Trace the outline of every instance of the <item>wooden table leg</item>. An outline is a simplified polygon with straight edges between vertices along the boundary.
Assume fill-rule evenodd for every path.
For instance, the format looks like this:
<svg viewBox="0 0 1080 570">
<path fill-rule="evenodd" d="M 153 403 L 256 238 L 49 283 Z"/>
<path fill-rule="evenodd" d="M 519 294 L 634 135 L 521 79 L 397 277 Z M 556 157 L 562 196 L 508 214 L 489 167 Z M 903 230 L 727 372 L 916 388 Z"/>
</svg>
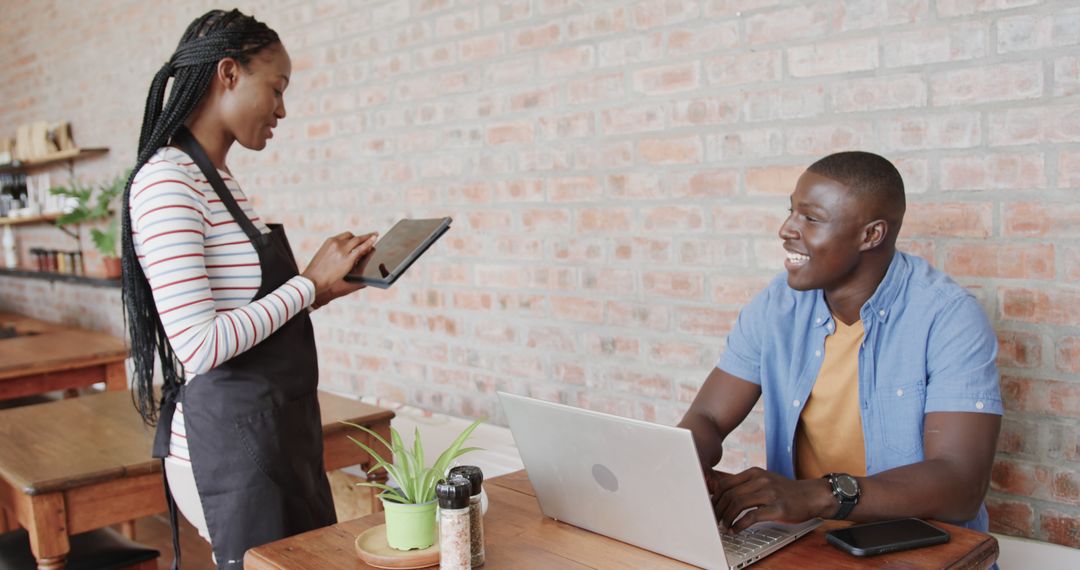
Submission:
<svg viewBox="0 0 1080 570">
<path fill-rule="evenodd" d="M 106 390 L 112 391 L 115 390 L 126 390 L 128 387 L 126 370 L 125 365 L 125 361 L 121 361 L 107 364 L 105 370 L 105 376 Z"/>
<path fill-rule="evenodd" d="M 30 497 L 30 510 L 27 529 L 30 537 L 31 549 L 37 561 L 38 570 L 63 570 L 70 548 L 66 524 L 66 512 L 63 494 L 58 492 Z"/>
</svg>

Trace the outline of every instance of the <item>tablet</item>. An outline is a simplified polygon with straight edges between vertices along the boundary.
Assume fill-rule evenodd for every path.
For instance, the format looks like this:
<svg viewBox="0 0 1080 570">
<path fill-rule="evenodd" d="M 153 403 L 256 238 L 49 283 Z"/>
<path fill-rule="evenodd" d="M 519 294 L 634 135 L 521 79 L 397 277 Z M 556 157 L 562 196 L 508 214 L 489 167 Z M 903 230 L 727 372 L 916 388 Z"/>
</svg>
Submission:
<svg viewBox="0 0 1080 570">
<path fill-rule="evenodd" d="M 397 222 L 375 245 L 371 252 L 364 256 L 346 276 L 344 280 L 382 289 L 389 288 L 432 244 L 448 230 L 452 221 L 450 217 L 427 219 L 403 219 Z"/>
</svg>

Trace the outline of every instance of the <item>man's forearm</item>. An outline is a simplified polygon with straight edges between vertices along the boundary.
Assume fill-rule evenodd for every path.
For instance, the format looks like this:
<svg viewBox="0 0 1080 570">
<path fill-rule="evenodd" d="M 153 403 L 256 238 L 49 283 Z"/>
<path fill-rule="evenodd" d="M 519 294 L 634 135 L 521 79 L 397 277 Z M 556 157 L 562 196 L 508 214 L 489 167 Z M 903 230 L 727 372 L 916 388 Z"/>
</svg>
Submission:
<svg viewBox="0 0 1080 570">
<path fill-rule="evenodd" d="M 952 461 L 941 459 L 932 459 L 879 473 L 870 477 L 858 478 L 862 492 L 859 503 L 848 518 L 852 520 L 867 521 L 911 516 L 949 521 L 965 521 L 975 518 L 985 496 L 988 485 L 988 474 L 982 478 Z"/>
<path fill-rule="evenodd" d="M 691 432 L 698 455 L 704 470 L 710 469 L 719 462 L 722 456 L 724 435 L 717 428 L 716 423 L 709 418 L 691 409 L 677 426 L 687 429 Z"/>
</svg>

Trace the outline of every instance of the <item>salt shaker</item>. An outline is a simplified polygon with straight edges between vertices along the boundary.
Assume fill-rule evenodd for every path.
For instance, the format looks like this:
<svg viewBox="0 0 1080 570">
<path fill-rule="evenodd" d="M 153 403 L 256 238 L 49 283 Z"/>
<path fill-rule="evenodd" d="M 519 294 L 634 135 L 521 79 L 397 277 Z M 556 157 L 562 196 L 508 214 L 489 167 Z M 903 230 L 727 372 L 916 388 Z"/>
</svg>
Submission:
<svg viewBox="0 0 1080 570">
<path fill-rule="evenodd" d="M 461 476 L 469 480 L 471 485 L 471 492 L 469 508 L 470 518 L 470 541 L 471 563 L 472 567 L 476 568 L 483 565 L 485 561 L 484 531 L 482 514 L 481 501 L 483 475 L 479 466 L 465 465 L 452 468 L 449 472 L 450 477 Z"/>
<path fill-rule="evenodd" d="M 469 480 L 459 476 L 453 476 L 446 480 L 440 480 L 436 486 L 436 494 L 440 510 L 440 570 L 470 570 L 470 551 L 469 502 L 472 490 Z"/>
</svg>

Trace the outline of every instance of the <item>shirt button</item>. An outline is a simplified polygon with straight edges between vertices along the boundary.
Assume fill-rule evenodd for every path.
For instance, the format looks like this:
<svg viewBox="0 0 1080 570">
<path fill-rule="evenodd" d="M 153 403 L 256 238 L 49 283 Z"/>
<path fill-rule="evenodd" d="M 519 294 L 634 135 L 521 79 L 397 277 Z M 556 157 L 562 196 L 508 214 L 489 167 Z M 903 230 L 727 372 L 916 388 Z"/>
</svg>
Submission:
<svg viewBox="0 0 1080 570">
<path fill-rule="evenodd" d="M 815 352 L 815 356 L 819 357 L 821 356 L 821 352 L 822 351 L 818 350 L 816 351 Z"/>
<path fill-rule="evenodd" d="M 816 323 L 819 324 L 822 322 L 822 317 L 821 319 L 820 317 L 816 319 Z"/>
<path fill-rule="evenodd" d="M 796 399 L 796 400 L 793 401 L 793 407 L 797 407 L 800 405 L 800 401 Z M 981 401 L 978 406 L 981 408 Z"/>
<path fill-rule="evenodd" d="M 984 408 L 984 404 L 982 401 L 978 401 L 975 405 L 976 409 L 978 409 L 980 410 Z"/>
<path fill-rule="evenodd" d="M 885 316 L 886 312 L 885 310 L 880 310 L 879 313 L 880 316 L 883 317 Z"/>
<path fill-rule="evenodd" d="M 898 397 L 902 397 L 904 393 L 903 389 L 898 389 L 896 393 L 896 394 Z"/>
</svg>

